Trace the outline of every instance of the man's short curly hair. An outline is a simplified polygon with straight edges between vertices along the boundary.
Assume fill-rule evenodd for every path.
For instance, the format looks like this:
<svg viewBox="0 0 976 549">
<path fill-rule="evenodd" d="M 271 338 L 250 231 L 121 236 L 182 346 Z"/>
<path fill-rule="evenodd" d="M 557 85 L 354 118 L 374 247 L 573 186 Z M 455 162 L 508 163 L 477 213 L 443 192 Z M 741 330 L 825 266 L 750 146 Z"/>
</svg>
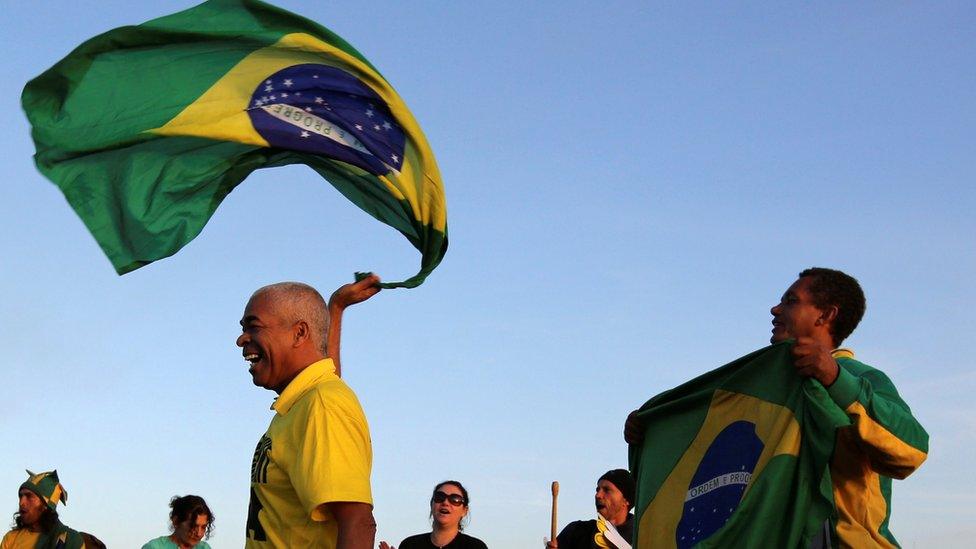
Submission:
<svg viewBox="0 0 976 549">
<path fill-rule="evenodd" d="M 857 280 L 851 276 L 838 270 L 818 267 L 811 267 L 799 273 L 799 278 L 808 277 L 812 278 L 809 289 L 813 303 L 818 309 L 825 309 L 831 306 L 835 306 L 839 309 L 837 315 L 831 325 L 831 334 L 834 346 L 837 346 L 853 332 L 863 317 L 866 307 L 866 300 L 862 289 Z"/>
</svg>

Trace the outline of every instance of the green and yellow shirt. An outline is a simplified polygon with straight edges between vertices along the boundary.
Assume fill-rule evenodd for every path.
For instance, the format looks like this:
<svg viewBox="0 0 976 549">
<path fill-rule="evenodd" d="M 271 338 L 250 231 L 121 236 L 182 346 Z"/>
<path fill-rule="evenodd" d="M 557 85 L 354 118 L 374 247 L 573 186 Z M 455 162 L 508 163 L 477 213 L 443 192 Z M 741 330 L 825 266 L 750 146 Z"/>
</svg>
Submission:
<svg viewBox="0 0 976 549">
<path fill-rule="evenodd" d="M 927 456 L 928 435 L 913 416 L 909 407 L 900 397 L 893 384 L 884 373 L 854 359 L 854 353 L 846 349 L 836 349 L 834 356 L 840 368 L 838 378 L 827 390 L 837 405 L 846 412 L 852 424 L 839 430 L 831 463 L 831 472 L 837 517 L 832 522 L 835 542 L 842 547 L 900 547 L 888 528 L 891 509 L 891 479 L 904 479 L 921 465 Z"/>
</svg>

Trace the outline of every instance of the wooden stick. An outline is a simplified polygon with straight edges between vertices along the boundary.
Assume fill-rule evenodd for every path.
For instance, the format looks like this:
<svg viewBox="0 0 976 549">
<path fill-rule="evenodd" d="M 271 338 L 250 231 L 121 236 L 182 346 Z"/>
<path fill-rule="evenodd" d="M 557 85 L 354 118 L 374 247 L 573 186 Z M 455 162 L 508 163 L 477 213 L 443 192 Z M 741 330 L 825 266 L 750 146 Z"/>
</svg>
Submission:
<svg viewBox="0 0 976 549">
<path fill-rule="evenodd" d="M 558 481 L 553 481 L 551 486 L 552 496 L 551 526 L 551 535 L 550 540 L 555 542 L 557 535 L 557 501 L 559 489 L 559 485 Z"/>
</svg>

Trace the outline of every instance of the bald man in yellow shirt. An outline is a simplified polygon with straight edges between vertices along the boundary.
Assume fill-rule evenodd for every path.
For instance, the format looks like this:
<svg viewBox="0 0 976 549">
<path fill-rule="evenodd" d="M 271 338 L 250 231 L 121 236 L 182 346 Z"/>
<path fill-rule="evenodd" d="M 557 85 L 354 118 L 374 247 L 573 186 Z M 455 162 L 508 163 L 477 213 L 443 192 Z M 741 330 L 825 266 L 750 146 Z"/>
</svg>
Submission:
<svg viewBox="0 0 976 549">
<path fill-rule="evenodd" d="M 252 460 L 251 491 L 246 534 L 247 549 L 285 548 L 372 549 L 375 533 L 370 484 L 372 449 L 366 417 L 353 391 L 339 378 L 338 350 L 339 324 L 344 306 L 367 299 L 379 291 L 377 277 L 371 276 L 336 290 L 329 305 L 314 288 L 298 282 L 285 282 L 263 287 L 251 296 L 241 320 L 242 332 L 236 343 L 241 348 L 254 383 L 279 394 L 272 406 L 274 415 L 265 434 L 260 438 Z"/>
</svg>

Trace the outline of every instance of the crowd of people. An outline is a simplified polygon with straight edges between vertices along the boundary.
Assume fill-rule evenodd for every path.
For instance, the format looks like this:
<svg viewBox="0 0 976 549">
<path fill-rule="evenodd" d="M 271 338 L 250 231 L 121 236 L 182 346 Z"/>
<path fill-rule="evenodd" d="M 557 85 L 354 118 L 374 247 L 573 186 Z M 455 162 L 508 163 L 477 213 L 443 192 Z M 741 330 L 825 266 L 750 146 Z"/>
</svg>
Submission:
<svg viewBox="0 0 976 549">
<path fill-rule="evenodd" d="M 342 315 L 347 307 L 377 294 L 379 278 L 371 275 L 336 290 L 327 302 L 312 286 L 287 281 L 262 287 L 249 298 L 240 322 L 243 331 L 236 342 L 248 364 L 253 384 L 275 392 L 274 416 L 256 446 L 252 461 L 245 547 L 249 549 L 321 547 L 340 549 L 372 549 L 376 534 L 371 487 L 372 447 L 365 414 L 354 392 L 340 378 L 339 344 Z M 887 525 L 891 510 L 891 479 L 910 475 L 926 458 L 927 436 L 884 373 L 853 359 L 853 352 L 839 347 L 860 322 L 865 310 L 865 296 L 855 278 L 836 270 L 817 268 L 804 270 L 772 309 L 772 343 L 795 339 L 792 349 L 797 375 L 816 379 L 826 388 L 835 405 L 851 418 L 851 426 L 839 429 L 830 468 L 834 486 L 835 513 L 811 547 L 897 547 Z M 95 536 L 70 529 L 59 521 L 56 506 L 68 500 L 56 471 L 35 474 L 28 471 L 29 478 L 18 488 L 19 508 L 13 529 L 2 538 L 0 549 L 105 547 Z M 636 485 L 629 471 L 614 468 L 598 478 L 594 500 L 598 518 L 570 522 L 555 539 L 546 542 L 547 549 L 624 548 L 633 542 Z M 486 543 L 463 532 L 471 498 L 462 483 L 450 479 L 435 486 L 430 501 L 431 531 L 402 539 L 398 549 L 486 549 Z M 209 548 L 205 540 L 213 530 L 214 515 L 201 496 L 189 495 L 171 500 L 171 533 L 148 541 L 142 549 Z M 631 413 L 624 426 L 626 442 L 640 445 L 644 429 Z M 379 549 L 397 549 L 381 540 Z"/>
</svg>

